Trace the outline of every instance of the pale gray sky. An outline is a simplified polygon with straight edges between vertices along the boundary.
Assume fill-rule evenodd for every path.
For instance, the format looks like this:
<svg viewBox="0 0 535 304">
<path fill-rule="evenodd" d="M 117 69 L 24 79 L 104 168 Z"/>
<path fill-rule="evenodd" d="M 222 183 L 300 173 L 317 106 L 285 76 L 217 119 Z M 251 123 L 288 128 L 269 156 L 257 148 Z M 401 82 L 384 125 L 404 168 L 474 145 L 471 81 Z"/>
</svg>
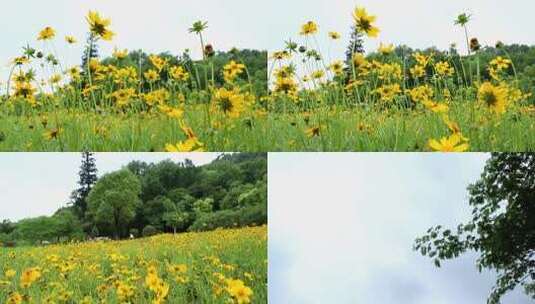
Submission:
<svg viewBox="0 0 535 304">
<path fill-rule="evenodd" d="M 0 79 L 5 82 L 8 72 L 7 63 L 20 53 L 22 47 L 29 43 L 37 47 L 42 47 L 42 43 L 36 41 L 37 33 L 46 26 L 51 26 L 57 30 L 57 37 L 53 44 L 59 56 L 66 65 L 79 64 L 83 45 L 86 39 L 87 25 L 85 18 L 89 10 L 98 10 L 102 16 L 112 19 L 111 28 L 117 35 L 113 42 L 99 42 L 101 55 L 110 55 L 114 46 L 130 49 L 141 49 L 156 53 L 167 51 L 177 54 L 186 49 L 191 49 L 194 58 L 199 58 L 201 54 L 197 36 L 187 32 L 192 23 L 198 20 L 208 21 L 209 28 L 204 34 L 207 42 L 213 44 L 216 49 L 228 50 L 233 47 L 244 48 L 267 49 L 266 38 L 271 32 L 266 25 L 266 14 L 268 1 L 230 0 L 177 1 L 155 0 L 150 1 L 138 0 L 123 1 L 95 0 L 56 0 L 52 1 L 18 0 L 17 1 L 3 1 L 0 23 L 2 43 L 0 50 Z M 69 49 L 64 41 L 64 35 L 74 35 L 80 42 L 75 46 Z"/>
<path fill-rule="evenodd" d="M 19 0 L 4 1 L 2 9 L 5 13 L 0 20 L 2 31 L 2 47 L 0 51 L 0 80 L 5 83 L 8 73 L 7 63 L 28 43 L 38 47 L 43 45 L 35 41 L 38 32 L 45 26 L 53 26 L 58 32 L 58 36 L 50 50 L 55 49 L 65 66 L 78 64 L 87 30 L 85 16 L 90 9 L 99 11 L 104 16 L 112 19 L 111 27 L 118 35 L 113 41 L 100 43 L 102 55 L 109 55 L 114 46 L 131 49 L 141 48 L 149 52 L 171 51 L 176 54 L 187 48 L 192 50 L 195 58 L 200 56 L 197 37 L 186 32 L 193 22 L 199 19 L 208 21 L 210 27 L 205 34 L 207 41 L 213 43 L 217 49 L 227 50 L 232 47 L 277 50 L 284 46 L 284 40 L 292 38 L 297 41 L 300 25 L 309 20 L 319 22 L 322 37 L 318 38 L 323 53 L 329 61 L 342 57 L 348 40 L 349 28 L 352 23 L 351 12 L 357 4 L 365 7 L 378 18 L 377 24 L 382 30 L 379 39 L 367 40 L 365 44 L 368 50 L 374 50 L 380 41 L 422 48 L 434 45 L 444 49 L 452 42 L 456 42 L 460 47 L 464 46 L 464 35 L 461 29 L 453 26 L 453 20 L 458 13 L 465 11 L 475 15 L 469 26 L 471 36 L 477 36 L 483 44 L 493 44 L 498 40 L 530 44 L 535 44 L 535 32 L 531 15 L 535 8 L 535 2 L 523 0 L 452 0 L 439 2 L 432 0 L 407 0 L 403 1 L 383 0 L 218 0 L 178 1 L 153 0 L 149 2 L 141 0 L 122 1 L 96 0 L 58 0 L 52 1 Z M 339 31 L 344 35 L 343 39 L 332 45 L 325 39 L 328 31 Z M 63 38 L 67 34 L 76 36 L 82 42 L 71 48 L 66 47 Z"/>
<path fill-rule="evenodd" d="M 14 221 L 24 218 L 52 214 L 60 207 L 65 206 L 69 199 L 70 193 L 77 187 L 78 173 L 81 161 L 81 153 L 0 153 L 0 203 L 0 220 L 9 219 Z M 220 153 L 95 153 L 96 163 L 100 176 L 105 173 L 120 169 L 134 159 L 149 162 L 156 162 L 167 159 L 175 161 L 181 161 L 187 158 L 191 159 L 197 166 L 212 162 Z"/>
<path fill-rule="evenodd" d="M 431 226 L 441 224 L 455 228 L 457 224 L 468 219 L 471 211 L 467 203 L 466 186 L 478 178 L 488 155 L 484 154 L 325 153 L 321 154 L 285 153 L 271 153 L 269 157 L 269 288 L 270 302 L 302 304 L 326 303 L 441 304 L 484 304 L 495 281 L 495 274 L 488 272 L 479 273 L 475 266 L 475 255 L 469 253 L 456 260 L 445 262 L 440 269 L 435 268 L 431 260 L 412 251 L 412 246 L 415 238 L 422 235 Z M 519 289 L 504 298 L 503 304 L 530 303 L 529 299 Z"/>
<path fill-rule="evenodd" d="M 433 46 L 445 49 L 454 41 L 461 47 L 465 46 L 464 33 L 459 27 L 453 25 L 453 21 L 460 12 L 467 12 L 473 14 L 473 19 L 469 24 L 469 34 L 479 38 L 481 43 L 492 45 L 498 40 L 508 43 L 515 43 L 535 44 L 535 31 L 532 20 L 532 13 L 535 8 L 535 2 L 523 0 L 452 0 L 446 1 L 424 0 L 406 0 L 402 1 L 386 0 L 269 0 L 271 9 L 277 13 L 268 21 L 271 32 L 278 34 L 269 36 L 268 44 L 276 49 L 283 47 L 286 39 L 292 37 L 297 39 L 301 24 L 310 20 L 318 23 L 321 30 L 320 45 L 324 46 L 324 52 L 328 51 L 327 35 L 328 31 L 337 31 L 343 34 L 343 39 L 334 45 L 331 50 L 333 57 L 340 57 L 346 47 L 352 22 L 352 13 L 355 6 L 365 7 L 371 15 L 377 15 L 377 24 L 381 30 L 379 37 L 374 39 L 366 39 L 365 44 L 368 50 L 374 50 L 380 42 L 399 44 L 406 44 L 412 47 L 423 48 Z"/>
</svg>

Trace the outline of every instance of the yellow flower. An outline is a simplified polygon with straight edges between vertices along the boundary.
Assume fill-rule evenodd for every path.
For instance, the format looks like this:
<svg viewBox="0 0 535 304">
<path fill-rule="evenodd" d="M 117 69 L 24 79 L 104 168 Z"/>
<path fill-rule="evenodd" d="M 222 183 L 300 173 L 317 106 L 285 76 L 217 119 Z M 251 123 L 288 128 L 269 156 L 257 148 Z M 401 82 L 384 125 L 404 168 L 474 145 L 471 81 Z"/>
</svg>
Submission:
<svg viewBox="0 0 535 304">
<path fill-rule="evenodd" d="M 223 73 L 225 81 L 229 83 L 232 83 L 236 78 L 238 76 L 242 73 L 245 68 L 244 64 L 237 63 L 233 60 L 230 61 L 230 62 L 223 67 Z"/>
<path fill-rule="evenodd" d="M 168 271 L 172 273 L 186 273 L 188 268 L 186 264 L 179 264 L 177 265 L 171 265 L 168 267 Z"/>
<path fill-rule="evenodd" d="M 381 43 L 380 44 L 378 48 L 378 52 L 384 55 L 386 55 L 391 54 L 394 50 L 394 45 L 392 44 L 388 44 L 388 45 Z"/>
<path fill-rule="evenodd" d="M 401 91 L 400 85 L 396 83 L 396 84 L 387 85 L 383 85 L 383 86 L 376 89 L 375 92 L 380 95 L 380 100 L 384 102 L 390 102 L 394 100 L 394 99 Z"/>
<path fill-rule="evenodd" d="M 12 63 L 16 65 L 22 65 L 28 63 L 30 61 L 28 57 L 22 56 L 18 57 L 17 57 L 13 59 Z"/>
<path fill-rule="evenodd" d="M 169 72 L 172 78 L 178 81 L 187 81 L 189 78 L 189 73 L 181 66 L 173 66 L 175 67 L 171 67 Z"/>
<path fill-rule="evenodd" d="M 17 292 L 12 292 L 7 299 L 6 304 L 20 304 L 23 302 L 23 298 L 22 295 Z"/>
<path fill-rule="evenodd" d="M 49 80 L 49 83 L 52 84 L 58 84 L 61 80 L 62 79 L 61 75 L 57 74 L 53 74 Z"/>
<path fill-rule="evenodd" d="M 342 61 L 334 61 L 329 67 L 330 70 L 337 75 L 341 75 L 343 72 L 343 65 Z"/>
<path fill-rule="evenodd" d="M 413 101 L 418 102 L 422 102 L 430 99 L 434 97 L 434 92 L 432 88 L 429 85 L 425 84 L 426 85 L 421 85 L 409 90 L 408 91 L 410 96 Z"/>
<path fill-rule="evenodd" d="M 41 276 L 41 272 L 40 268 L 36 267 L 32 268 L 30 268 L 23 271 L 20 280 L 22 289 L 23 288 L 27 288 L 31 286 L 31 284 L 38 280 Z"/>
<path fill-rule="evenodd" d="M 239 117 L 241 113 L 245 110 L 245 96 L 239 93 L 237 89 L 232 90 L 228 90 L 225 88 L 221 88 L 216 90 L 213 96 L 212 101 L 212 105 L 213 109 L 219 110 L 231 118 L 235 118 Z"/>
<path fill-rule="evenodd" d="M 131 286 L 127 284 L 122 282 L 118 282 L 117 285 L 117 294 L 119 301 L 123 302 L 127 302 L 128 301 L 134 296 L 135 292 L 134 288 Z"/>
<path fill-rule="evenodd" d="M 418 52 L 414 54 L 413 55 L 413 56 L 418 64 L 425 68 L 429 63 L 431 59 L 431 56 L 427 56 L 422 54 Z"/>
<path fill-rule="evenodd" d="M 151 92 L 144 95 L 144 99 L 147 104 L 151 106 L 155 104 L 165 104 L 170 97 L 170 93 L 165 89 L 163 88 Z"/>
<path fill-rule="evenodd" d="M 96 36 L 102 38 L 103 40 L 110 41 L 113 39 L 114 33 L 108 29 L 108 28 L 111 23 L 111 19 L 105 19 L 101 18 L 98 12 L 89 11 L 88 15 L 86 19 L 89 24 L 91 33 Z"/>
<path fill-rule="evenodd" d="M 272 53 L 271 58 L 277 60 L 282 60 L 291 58 L 291 53 L 286 50 L 282 51 L 276 51 Z"/>
<path fill-rule="evenodd" d="M 503 58 L 504 57 L 498 56 L 490 62 L 490 65 L 494 66 L 497 70 L 503 70 L 508 68 L 511 64 L 512 63 L 511 60 Z"/>
<path fill-rule="evenodd" d="M 16 97 L 20 97 L 28 99 L 33 99 L 34 95 L 34 94 L 36 90 L 30 82 L 16 82 L 15 85 L 15 89 L 14 96 Z"/>
<path fill-rule="evenodd" d="M 41 40 L 45 41 L 46 40 L 50 40 L 54 38 L 56 34 L 55 30 L 51 27 L 46 27 L 42 30 L 41 30 L 38 36 L 37 40 Z"/>
<path fill-rule="evenodd" d="M 65 41 L 69 44 L 75 44 L 77 41 L 77 39 L 73 36 L 65 36 Z"/>
<path fill-rule="evenodd" d="M 155 55 L 151 55 L 150 54 L 149 59 L 155 68 L 160 72 L 165 68 L 167 64 L 167 60 Z"/>
<path fill-rule="evenodd" d="M 452 68 L 447 61 L 443 61 L 435 64 L 435 69 L 438 74 L 442 76 L 452 76 L 454 72 L 453 66 Z"/>
<path fill-rule="evenodd" d="M 312 21 L 308 21 L 308 22 L 303 25 L 302 25 L 300 34 L 303 35 L 312 35 L 318 32 L 318 27 L 316 23 Z"/>
<path fill-rule="evenodd" d="M 438 141 L 434 139 L 429 140 L 428 144 L 431 149 L 435 151 L 446 152 L 463 152 L 468 151 L 469 147 L 468 143 L 462 143 L 462 139 L 460 134 L 453 134 L 449 137 L 442 138 Z"/>
<path fill-rule="evenodd" d="M 481 103 L 485 105 L 497 114 L 501 114 L 505 112 L 508 104 L 507 97 L 507 89 L 501 86 L 495 86 L 489 82 L 485 82 L 479 87 L 478 94 L 478 98 Z"/>
<path fill-rule="evenodd" d="M 361 68 L 365 66 L 367 63 L 367 61 L 364 55 L 360 53 L 355 53 L 353 56 L 352 61 L 353 65 L 357 68 Z"/>
<path fill-rule="evenodd" d="M 70 68 L 67 71 L 72 80 L 79 80 L 81 77 L 80 70 L 78 66 L 75 66 Z"/>
<path fill-rule="evenodd" d="M 423 77 L 426 75 L 426 71 L 424 66 L 420 65 L 413 66 L 415 67 L 410 68 L 410 72 L 413 77 L 418 78 Z"/>
<path fill-rule="evenodd" d="M 334 32 L 329 32 L 329 34 L 328 34 L 331 39 L 336 40 L 340 39 L 341 36 L 340 33 L 336 32 L 332 31 Z"/>
<path fill-rule="evenodd" d="M 253 291 L 249 287 L 245 286 L 244 282 L 240 280 L 234 280 L 230 279 L 227 283 L 227 290 L 229 294 L 233 297 L 238 304 L 244 304 L 251 303 L 251 296 L 253 295 Z"/>
<path fill-rule="evenodd" d="M 436 113 L 444 113 L 448 111 L 449 109 L 449 108 L 446 104 L 440 103 L 435 102 L 430 100 L 425 100 L 421 102 L 423 103 L 425 107 Z"/>
<path fill-rule="evenodd" d="M 130 100 L 136 96 L 136 92 L 134 88 L 127 88 L 125 89 L 120 89 L 116 91 L 111 94 L 111 97 L 114 98 L 118 106 L 124 106 L 130 103 Z"/>
<path fill-rule="evenodd" d="M 48 130 L 44 132 L 43 137 L 48 140 L 50 140 L 57 139 L 62 131 L 62 129 L 60 128 L 53 128 L 55 129 Z"/>
<path fill-rule="evenodd" d="M 166 106 L 161 106 L 158 108 L 168 116 L 172 118 L 180 118 L 183 116 L 184 112 L 184 110 L 180 108 L 174 108 Z"/>
<path fill-rule="evenodd" d="M 156 81 L 159 80 L 160 77 L 158 72 L 152 69 L 149 69 L 148 71 L 144 73 L 144 77 L 145 77 L 147 81 L 151 83 Z"/>
<path fill-rule="evenodd" d="M 365 8 L 356 7 L 353 13 L 354 20 L 356 24 L 358 30 L 363 32 L 369 37 L 373 38 L 377 37 L 380 32 L 378 28 L 374 26 L 373 22 L 374 23 L 376 19 L 376 16 L 372 16 L 368 14 Z"/>
<path fill-rule="evenodd" d="M 127 57 L 128 55 L 128 49 L 120 50 L 115 47 L 113 52 L 112 54 L 114 58 L 119 59 L 123 59 Z"/>
<path fill-rule="evenodd" d="M 322 70 L 317 70 L 311 73 L 313 74 L 310 75 L 312 79 L 320 79 L 324 77 L 325 76 L 325 72 Z"/>
<path fill-rule="evenodd" d="M 321 131 L 321 127 L 319 126 L 315 127 L 308 128 L 305 132 L 306 136 L 310 138 L 318 136 L 320 136 Z"/>
<path fill-rule="evenodd" d="M 16 274 L 16 271 L 12 269 L 9 269 L 5 271 L 5 277 L 9 279 L 13 278 Z"/>
</svg>

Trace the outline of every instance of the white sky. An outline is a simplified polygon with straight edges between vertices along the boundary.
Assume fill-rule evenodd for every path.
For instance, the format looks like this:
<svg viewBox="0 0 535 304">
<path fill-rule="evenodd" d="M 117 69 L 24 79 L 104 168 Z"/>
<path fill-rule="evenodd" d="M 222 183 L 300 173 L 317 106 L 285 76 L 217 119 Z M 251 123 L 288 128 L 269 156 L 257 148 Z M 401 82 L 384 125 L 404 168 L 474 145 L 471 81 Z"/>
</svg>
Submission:
<svg viewBox="0 0 535 304">
<path fill-rule="evenodd" d="M 187 49 L 191 50 L 194 58 L 199 58 L 201 55 L 198 37 L 187 32 L 192 23 L 198 20 L 208 21 L 208 28 L 204 34 L 206 41 L 213 44 L 217 50 L 228 50 L 233 47 L 244 48 L 267 49 L 266 38 L 270 32 L 266 24 L 266 11 L 267 1 L 228 0 L 177 1 L 155 0 L 150 1 L 138 0 L 56 0 L 52 1 L 18 0 L 16 1 L 3 1 L 0 23 L 2 41 L 0 49 L 0 79 L 5 83 L 8 73 L 7 63 L 21 52 L 21 48 L 28 43 L 41 49 L 42 43 L 36 41 L 37 33 L 46 26 L 51 26 L 57 30 L 57 37 L 54 42 L 54 47 L 65 66 L 79 64 L 86 37 L 87 25 L 85 18 L 89 10 L 98 10 L 102 16 L 112 20 L 111 28 L 117 35 L 112 42 L 99 42 L 101 55 L 110 55 L 114 46 L 132 50 L 141 48 L 146 51 L 156 53 L 167 51 L 177 54 Z M 80 42 L 71 49 L 65 47 L 64 35 L 74 35 Z"/>
<path fill-rule="evenodd" d="M 470 211 L 467 201 L 466 186 L 480 176 L 487 154 L 403 154 L 359 153 L 333 154 L 271 153 L 269 157 L 269 285 L 270 303 L 312 304 L 317 303 L 450 304 L 484 304 L 495 281 L 495 275 L 489 272 L 479 273 L 475 266 L 475 255 L 470 254 L 456 260 L 445 262 L 440 270 L 434 267 L 432 261 L 412 251 L 413 239 L 424 234 L 429 227 L 440 224 L 455 227 L 459 223 L 470 218 Z M 503 304 L 529 303 L 528 299 L 519 289 L 504 299 Z"/>
<path fill-rule="evenodd" d="M 344 39 L 333 45 L 331 50 L 333 57 L 341 56 L 346 48 L 352 23 L 352 13 L 355 6 L 365 7 L 370 14 L 377 16 L 377 24 L 382 31 L 377 39 L 366 39 L 365 44 L 368 50 L 374 50 L 380 42 L 399 44 L 406 44 L 417 49 L 435 46 L 446 50 L 453 41 L 461 48 L 466 45 L 463 30 L 452 24 L 458 14 L 465 12 L 473 14 L 473 20 L 468 24 L 470 36 L 478 37 L 482 44 L 494 45 L 497 40 L 509 43 L 518 43 L 535 44 L 535 31 L 532 20 L 532 13 L 535 8 L 535 2 L 523 0 L 451 0 L 438 2 L 434 0 L 406 0 L 402 1 L 386 0 L 270 0 L 270 6 L 277 8 L 276 17 L 268 21 L 272 32 L 278 34 L 269 36 L 268 44 L 276 49 L 282 48 L 286 39 L 295 37 L 298 41 L 298 34 L 301 25 L 310 20 L 318 23 L 321 31 L 320 45 L 325 46 L 323 51 L 328 52 L 326 35 L 330 31 L 337 31 L 343 34 Z"/>
<path fill-rule="evenodd" d="M 78 173 L 81 162 L 81 153 L 0 153 L 0 203 L 0 221 L 7 219 L 14 221 L 24 218 L 52 214 L 59 208 L 66 205 L 69 199 L 70 193 L 77 187 Z M 134 159 L 150 163 L 168 159 L 175 161 L 181 161 L 187 158 L 191 159 L 197 166 L 212 162 L 220 153 L 96 153 L 95 157 L 99 176 L 112 171 L 120 169 Z"/>
<path fill-rule="evenodd" d="M 85 16 L 90 9 L 99 11 L 104 16 L 112 19 L 111 28 L 118 34 L 113 42 L 100 42 L 101 55 L 109 55 L 113 47 L 136 49 L 141 48 L 149 52 L 171 51 L 176 54 L 190 48 L 197 59 L 201 55 L 198 45 L 198 38 L 186 31 L 198 19 L 209 21 L 209 29 L 205 32 L 206 39 L 218 49 L 227 50 L 232 47 L 277 50 L 283 47 L 285 39 L 292 38 L 298 40 L 299 26 L 310 19 L 319 23 L 322 36 L 318 38 L 323 52 L 328 61 L 341 58 L 347 45 L 352 10 L 357 4 L 366 7 L 371 14 L 378 15 L 377 25 L 382 29 L 379 39 L 365 40 L 367 50 L 374 50 L 380 41 L 420 48 L 435 46 L 444 49 L 454 42 L 464 48 L 464 35 L 462 30 L 452 24 L 458 14 L 465 11 L 475 15 L 469 25 L 471 36 L 477 36 L 483 44 L 494 44 L 497 40 L 530 44 L 535 44 L 535 28 L 532 21 L 532 13 L 535 9 L 535 2 L 524 0 L 452 0 L 439 2 L 432 0 L 277 0 L 213 0 L 179 1 L 153 0 L 149 2 L 141 0 L 58 0 L 52 1 L 18 0 L 3 2 L 2 7 L 4 13 L 0 19 L 2 43 L 0 50 L 0 81 L 5 82 L 9 69 L 6 64 L 28 43 L 41 48 L 42 44 L 35 41 L 38 32 L 45 26 L 52 26 L 59 32 L 53 46 L 64 65 L 69 66 L 79 63 L 87 30 Z M 343 39 L 330 46 L 326 37 L 328 31 L 340 31 L 343 35 Z M 66 34 L 73 35 L 82 42 L 72 48 L 66 48 L 63 38 Z"/>
</svg>

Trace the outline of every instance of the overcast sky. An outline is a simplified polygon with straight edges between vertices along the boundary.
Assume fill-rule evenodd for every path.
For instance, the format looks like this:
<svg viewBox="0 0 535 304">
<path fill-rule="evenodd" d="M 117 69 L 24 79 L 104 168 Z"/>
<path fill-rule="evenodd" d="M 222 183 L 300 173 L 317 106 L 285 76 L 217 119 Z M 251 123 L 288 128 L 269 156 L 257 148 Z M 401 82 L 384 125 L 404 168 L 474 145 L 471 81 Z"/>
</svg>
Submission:
<svg viewBox="0 0 535 304">
<path fill-rule="evenodd" d="M 270 302 L 301 304 L 330 303 L 437 304 L 484 304 L 495 281 L 495 275 L 489 272 L 479 273 L 475 266 L 475 255 L 471 254 L 444 263 L 440 269 L 435 268 L 431 260 L 412 251 L 413 241 L 431 226 L 441 224 L 453 227 L 470 217 L 467 200 L 466 186 L 478 178 L 488 154 L 374 154 L 358 153 L 336 154 L 281 154 L 269 155 L 269 286 Z M 519 289 L 505 298 L 503 304 L 530 303 L 529 299 Z"/>
<path fill-rule="evenodd" d="M 14 221 L 24 218 L 52 214 L 59 208 L 66 205 L 69 199 L 70 193 L 77 187 L 78 173 L 81 162 L 80 153 L 0 153 L 0 221 L 7 219 Z M 139 160 L 147 162 L 156 162 L 167 159 L 175 161 L 181 161 L 187 158 L 191 159 L 196 165 L 203 165 L 215 159 L 219 153 L 96 153 L 95 157 L 99 175 L 119 169 L 133 160 Z"/>
<path fill-rule="evenodd" d="M 374 39 L 366 39 L 365 44 L 369 50 L 375 49 L 379 42 L 399 44 L 406 44 L 412 47 L 425 48 L 433 45 L 445 50 L 453 41 L 461 47 L 465 45 L 464 31 L 453 25 L 453 21 L 459 13 L 465 12 L 473 14 L 473 20 L 468 24 L 470 36 L 478 37 L 483 44 L 494 45 L 497 40 L 509 43 L 518 43 L 535 44 L 535 27 L 533 27 L 532 13 L 535 9 L 535 2 L 523 0 L 450 0 L 446 1 L 424 0 L 406 0 L 402 1 L 382 0 L 269 0 L 271 10 L 276 11 L 276 16 L 268 21 L 272 32 L 278 35 L 269 35 L 268 45 L 280 48 L 284 46 L 284 40 L 291 37 L 298 39 L 298 33 L 302 24 L 310 20 L 318 23 L 321 31 L 320 35 L 326 38 L 329 31 L 337 31 L 344 34 L 344 38 L 337 48 L 334 44 L 332 50 L 333 55 L 343 54 L 348 40 L 352 18 L 353 9 L 357 5 L 367 8 L 369 13 L 377 16 L 377 24 L 381 31 L 379 37 Z M 320 43 L 323 47 L 328 43 Z"/>
<path fill-rule="evenodd" d="M 352 23 L 351 13 L 357 4 L 366 7 L 371 14 L 377 15 L 381 33 L 379 39 L 365 40 L 367 50 L 374 50 L 380 41 L 422 48 L 434 45 L 445 50 L 453 41 L 464 48 L 464 32 L 453 25 L 453 20 L 461 11 L 474 14 L 469 26 L 471 36 L 477 36 L 483 44 L 494 44 L 497 40 L 530 44 L 535 44 L 535 28 L 532 21 L 532 13 L 535 9 L 535 2 L 524 0 L 452 0 L 446 1 L 420 0 L 393 1 L 389 0 L 226 0 L 171 1 L 161 0 L 146 1 L 140 0 L 120 1 L 98 0 L 58 0 L 52 1 L 18 0 L 4 2 L 1 9 L 5 12 L 0 19 L 2 45 L 0 52 L 0 79 L 5 82 L 9 69 L 6 64 L 20 52 L 22 47 L 29 43 L 37 47 L 43 46 L 35 40 L 39 31 L 46 26 L 53 26 L 59 32 L 55 42 L 46 48 L 56 52 L 65 66 L 78 64 L 87 30 L 85 16 L 89 10 L 97 10 L 104 16 L 112 19 L 111 29 L 118 34 L 112 42 L 101 42 L 100 47 L 102 55 L 110 55 L 114 46 L 131 49 L 143 49 L 149 52 L 170 51 L 175 54 L 191 48 L 194 57 L 199 58 L 198 38 L 186 31 L 195 20 L 207 20 L 210 28 L 205 33 L 206 40 L 218 49 L 227 50 L 233 47 L 278 50 L 284 46 L 284 41 L 289 38 L 299 39 L 297 34 L 301 25 L 310 19 L 319 23 L 321 32 L 318 40 L 325 57 L 330 60 L 341 58 L 348 40 L 349 28 Z M 340 31 L 344 38 L 331 46 L 325 38 L 328 31 Z M 81 41 L 76 46 L 68 48 L 64 42 L 64 35 L 73 35 Z"/>
<path fill-rule="evenodd" d="M 42 47 L 42 43 L 36 41 L 37 33 L 46 26 L 51 26 L 57 30 L 57 37 L 54 42 L 54 48 L 65 65 L 79 64 L 83 45 L 86 39 L 87 25 L 85 18 L 89 10 L 98 10 L 102 16 L 112 20 L 111 28 L 117 35 L 113 42 L 99 42 L 101 55 L 110 55 L 114 46 L 132 50 L 141 48 L 146 51 L 157 53 L 167 51 L 177 54 L 187 49 L 191 49 L 193 56 L 198 59 L 201 55 L 198 37 L 187 32 L 192 23 L 198 20 L 208 21 L 208 28 L 204 34 L 207 43 L 212 43 L 217 50 L 228 50 L 233 47 L 244 48 L 267 49 L 266 38 L 271 33 L 267 25 L 266 7 L 269 1 L 255 0 L 211 0 L 193 1 L 139 0 L 121 1 L 99 0 L 56 0 L 52 1 L 18 0 L 16 1 L 3 1 L 2 6 L 3 13 L 0 19 L 1 38 L 0 57 L 0 79 L 5 82 L 8 72 L 7 63 L 14 57 L 20 54 L 22 47 L 29 43 L 37 47 Z M 64 35 L 74 35 L 81 42 L 72 48 L 65 48 Z"/>
</svg>

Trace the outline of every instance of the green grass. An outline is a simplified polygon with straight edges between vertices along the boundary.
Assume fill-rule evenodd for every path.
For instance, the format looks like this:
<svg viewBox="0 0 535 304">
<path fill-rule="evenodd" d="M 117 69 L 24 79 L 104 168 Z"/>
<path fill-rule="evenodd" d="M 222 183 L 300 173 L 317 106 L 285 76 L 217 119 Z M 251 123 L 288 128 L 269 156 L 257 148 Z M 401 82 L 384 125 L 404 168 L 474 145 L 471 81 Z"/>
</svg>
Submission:
<svg viewBox="0 0 535 304">
<path fill-rule="evenodd" d="M 36 112 L 23 115 L 15 115 L 0 111 L 0 151 L 80 151 L 84 150 L 95 151 L 134 151 L 139 152 L 164 151 L 166 144 L 175 144 L 186 139 L 185 133 L 181 130 L 178 119 L 171 118 L 161 113 L 140 113 L 130 112 L 126 114 L 113 112 L 103 113 L 97 113 L 93 111 L 79 111 L 62 109 L 55 112 Z M 231 119 L 208 112 L 208 106 L 194 106 L 186 110 L 182 119 L 195 133 L 201 142 L 205 144 L 205 150 L 222 152 L 229 151 L 269 151 L 272 147 L 264 140 L 270 136 L 266 115 L 252 110 L 236 119 Z M 49 140 L 43 135 L 47 132 L 58 128 L 62 129 L 57 138 Z M 42 124 L 43 117 L 47 117 L 46 127 Z M 104 132 L 96 132 L 96 128 L 104 129 Z"/>
<path fill-rule="evenodd" d="M 349 107 L 334 107 L 322 106 L 308 112 L 270 114 L 272 132 L 277 133 L 277 141 L 272 144 L 275 151 L 429 151 L 428 142 L 432 138 L 437 139 L 448 136 L 449 131 L 440 115 L 426 110 L 403 109 L 393 108 L 387 110 L 373 106 Z M 499 116 L 480 108 L 472 102 L 461 102 L 450 105 L 449 117 L 459 125 L 463 135 L 469 139 L 470 151 L 535 151 L 535 136 L 529 136 L 535 132 L 535 113 L 525 114 L 518 108 Z M 320 126 L 320 135 L 310 137 L 305 133 L 307 129 Z"/>
</svg>

